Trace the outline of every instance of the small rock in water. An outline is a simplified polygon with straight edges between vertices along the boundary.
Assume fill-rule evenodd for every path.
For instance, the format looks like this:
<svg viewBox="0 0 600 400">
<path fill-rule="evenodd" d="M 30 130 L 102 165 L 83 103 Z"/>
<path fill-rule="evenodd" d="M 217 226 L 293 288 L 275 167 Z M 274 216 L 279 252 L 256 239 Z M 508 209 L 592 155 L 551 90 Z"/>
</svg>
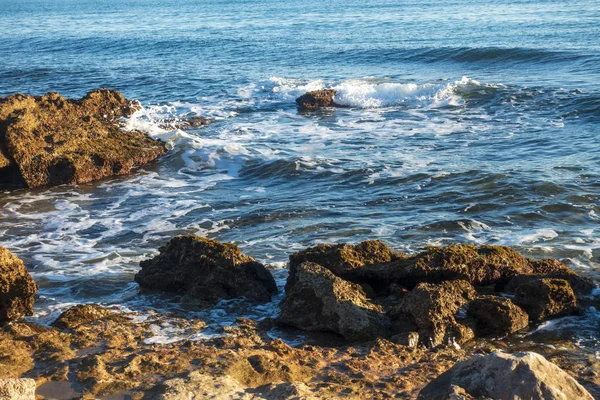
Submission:
<svg viewBox="0 0 600 400">
<path fill-rule="evenodd" d="M 333 107 L 337 106 L 334 102 L 335 90 L 331 89 L 325 89 L 321 90 L 312 91 L 308 92 L 296 99 L 296 102 L 300 110 L 313 111 L 325 107 Z"/>
<path fill-rule="evenodd" d="M 27 270 L 22 260 L 15 256 L 6 248 L 0 246 L 0 323 L 20 318 L 26 315 L 33 315 L 34 296 L 37 290 L 37 285 Z"/>
<path fill-rule="evenodd" d="M 418 399 L 423 400 L 446 400 L 450 398 L 461 398 L 451 395 L 464 394 L 464 398 L 489 398 L 497 400 L 527 399 L 552 400 L 594 400 L 588 391 L 567 373 L 537 353 L 529 352 L 510 354 L 499 352 L 495 352 L 486 356 L 477 356 L 457 364 L 428 384 L 419 394 Z"/>
</svg>

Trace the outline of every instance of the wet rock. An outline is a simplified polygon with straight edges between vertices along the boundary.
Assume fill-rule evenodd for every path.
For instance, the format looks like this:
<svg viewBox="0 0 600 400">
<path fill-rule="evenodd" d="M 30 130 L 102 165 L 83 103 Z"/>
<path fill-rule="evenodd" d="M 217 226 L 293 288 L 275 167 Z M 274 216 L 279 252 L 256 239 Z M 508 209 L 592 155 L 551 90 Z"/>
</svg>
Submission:
<svg viewBox="0 0 600 400">
<path fill-rule="evenodd" d="M 82 100 L 69 100 L 56 93 L 49 93 L 43 96 L 13 95 L 0 101 L 0 170 L 0 185 L 7 187 L 26 187 L 33 188 L 50 185 L 86 183 L 109 176 L 127 174 L 134 168 L 154 160 L 166 151 L 164 144 L 139 132 L 125 132 L 120 130 L 118 120 L 132 113 L 139 105 L 126 99 L 119 92 L 105 89 L 101 89 L 88 93 Z"/>
<path fill-rule="evenodd" d="M 360 286 L 337 277 L 329 270 L 315 263 L 305 262 L 295 268 L 295 273 L 289 276 L 286 288 L 286 295 L 280 304 L 281 312 L 279 319 L 283 323 L 308 331 L 324 331 L 336 333 L 351 341 L 367 340 L 380 336 L 386 336 L 389 332 L 385 327 L 382 319 L 381 308 L 369 302 L 364 292 Z"/>
<path fill-rule="evenodd" d="M 27 270 L 22 260 L 13 255 L 8 249 L 0 246 L 0 324 L 3 322 L 17 319 L 27 315 L 33 315 L 34 296 L 37 290 L 37 285 Z"/>
<path fill-rule="evenodd" d="M 300 110 L 312 111 L 320 108 L 327 107 L 333 107 L 337 106 L 334 102 L 335 90 L 329 89 L 320 90 L 312 91 L 308 92 L 296 99 L 296 102 Z"/>
<path fill-rule="evenodd" d="M 424 251 L 405 260 L 401 260 L 394 266 L 390 266 L 390 278 L 396 281 L 403 281 L 407 286 L 422 281 L 437 282 L 458 279 L 465 280 L 476 286 L 484 286 L 506 281 L 519 274 L 528 273 L 533 270 L 529 260 L 510 248 L 501 246 L 482 245 L 478 247 L 470 244 L 459 244 L 443 247 L 429 247 Z"/>
<path fill-rule="evenodd" d="M 455 281 L 446 281 L 439 284 L 422 283 L 403 297 L 399 305 L 395 307 L 389 312 L 396 329 L 410 329 L 414 320 L 425 345 L 436 346 L 443 343 L 448 325 L 456 323 L 454 316 L 462 307 L 477 296 L 475 290 L 469 282 L 461 280 Z M 456 335 L 455 340 L 460 340 L 461 336 Z"/>
<path fill-rule="evenodd" d="M 589 296 L 591 292 L 596 286 L 596 285 L 591 279 L 579 276 L 573 271 L 569 269 L 565 271 L 560 271 L 538 274 L 526 274 L 515 276 L 503 287 L 498 289 L 508 293 L 514 293 L 518 287 L 526 283 L 538 281 L 544 279 L 562 279 L 567 281 L 576 295 L 582 297 Z"/>
<path fill-rule="evenodd" d="M 74 329 L 80 325 L 96 321 L 101 319 L 108 318 L 120 319 L 124 321 L 125 319 L 112 311 L 108 308 L 93 304 L 81 304 L 73 307 L 64 312 L 53 322 L 53 326 L 62 329 Z"/>
<path fill-rule="evenodd" d="M 377 274 L 364 267 L 389 263 L 394 260 L 406 257 L 405 255 L 393 251 L 382 242 L 377 240 L 367 240 L 355 245 L 349 244 L 323 244 L 300 251 L 289 256 L 289 263 L 290 275 L 293 275 L 297 266 L 304 262 L 312 262 L 320 265 L 328 269 L 337 276 L 356 283 L 365 284 L 370 284 L 372 291 L 382 290 L 385 286 L 385 290 L 390 291 L 389 283 L 378 278 Z"/>
<path fill-rule="evenodd" d="M 258 302 L 267 302 L 271 300 L 271 295 L 277 292 L 275 281 L 264 265 L 252 258 L 241 253 L 237 245 L 230 243 L 223 243 L 213 240 L 193 235 L 175 237 L 159 250 L 160 254 L 153 258 L 140 263 L 141 269 L 134 278 L 142 288 L 146 289 L 180 293 L 186 295 L 186 301 L 206 305 L 214 304 L 220 300 L 244 297 L 248 300 Z"/>
<path fill-rule="evenodd" d="M 418 332 L 404 332 L 393 335 L 389 339 L 390 341 L 396 344 L 402 345 L 408 347 L 416 347 L 419 342 L 419 336 Z"/>
<path fill-rule="evenodd" d="M 496 352 L 486 356 L 476 356 L 464 362 L 460 362 L 431 382 L 419 393 L 418 399 L 425 400 L 443 400 L 451 398 L 452 393 L 463 392 L 476 398 L 491 398 L 499 400 L 526 399 L 563 400 L 570 399 L 593 400 L 592 396 L 566 372 L 537 353 L 529 352 L 510 354 Z"/>
<path fill-rule="evenodd" d="M 503 335 L 513 333 L 527 327 L 529 322 L 528 314 L 508 298 L 496 296 L 483 296 L 470 302 L 467 307 L 467 314 L 475 320 L 477 325 L 476 333 L 483 336 L 492 335 Z"/>
<path fill-rule="evenodd" d="M 35 380 L 27 378 L 16 378 L 14 379 L 0 379 L 0 399 L 13 400 L 35 400 L 35 394 L 36 384 Z"/>
<path fill-rule="evenodd" d="M 560 279 L 540 279 L 542 280 L 528 281 L 518 286 L 515 291 L 514 303 L 524 309 L 532 320 L 538 321 L 572 314 L 578 311 L 576 297 L 570 285 L 566 280 Z"/>
</svg>

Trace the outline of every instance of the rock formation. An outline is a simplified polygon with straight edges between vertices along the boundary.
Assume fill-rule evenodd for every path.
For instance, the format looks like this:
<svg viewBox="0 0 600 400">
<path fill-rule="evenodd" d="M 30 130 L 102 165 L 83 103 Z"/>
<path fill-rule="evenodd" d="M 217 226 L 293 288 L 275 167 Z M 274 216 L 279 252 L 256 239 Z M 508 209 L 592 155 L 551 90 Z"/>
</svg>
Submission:
<svg viewBox="0 0 600 400">
<path fill-rule="evenodd" d="M 17 94 L 0 99 L 0 186 L 33 188 L 61 184 L 82 184 L 110 176 L 126 174 L 135 168 L 154 160 L 166 151 L 162 142 L 150 138 L 140 132 L 125 132 L 120 129 L 119 119 L 127 116 L 138 107 L 137 103 L 127 100 L 119 92 L 105 89 L 90 92 L 80 100 L 70 100 L 52 92 L 40 97 Z"/>
<path fill-rule="evenodd" d="M 337 106 L 334 102 L 335 90 L 331 89 L 325 89 L 321 90 L 312 91 L 308 92 L 296 99 L 296 102 L 300 110 L 309 111 L 313 111 L 325 107 L 333 107 Z"/>
<path fill-rule="evenodd" d="M 508 400 L 517 399 L 562 400 L 574 399 L 583 400 L 593 400 L 592 395 L 568 374 L 542 356 L 532 352 L 509 354 L 500 352 L 496 352 L 486 356 L 476 356 L 466 361 L 460 362 L 431 382 L 419 394 L 418 400 L 444 400 L 449 399 L 452 393 L 462 392 L 473 398 L 482 399 Z"/>
<path fill-rule="evenodd" d="M 277 292 L 275 281 L 264 265 L 258 262 L 251 257 L 244 255 L 235 244 L 227 243 L 221 243 L 217 241 L 192 235 L 175 237 L 159 249 L 160 254 L 153 258 L 140 263 L 141 269 L 136 275 L 135 279 L 143 289 L 157 290 L 184 294 L 187 301 L 207 305 L 213 304 L 222 299 L 230 299 L 244 296 L 248 301 L 263 302 L 270 301 L 272 295 Z"/>
<path fill-rule="evenodd" d="M 37 290 L 37 285 L 27 270 L 22 260 L 13 255 L 8 249 L 0 246 L 0 323 L 7 321 L 14 320 L 26 315 L 33 315 L 34 296 Z"/>
</svg>

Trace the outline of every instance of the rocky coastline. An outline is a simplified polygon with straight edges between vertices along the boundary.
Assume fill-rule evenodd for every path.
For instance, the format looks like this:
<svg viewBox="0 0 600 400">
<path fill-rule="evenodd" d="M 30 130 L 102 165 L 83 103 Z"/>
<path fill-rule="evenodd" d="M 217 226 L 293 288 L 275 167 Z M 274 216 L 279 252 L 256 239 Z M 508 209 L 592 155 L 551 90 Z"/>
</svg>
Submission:
<svg viewBox="0 0 600 400">
<path fill-rule="evenodd" d="M 477 399 L 537 398 L 542 399 L 590 399 L 600 396 L 600 362 L 594 354 L 585 359 L 566 343 L 549 344 L 520 339 L 541 323 L 566 316 L 577 317 L 590 307 L 600 308 L 599 299 L 589 296 L 598 284 L 579 275 L 557 259 L 531 259 L 506 246 L 456 244 L 443 247 L 427 247 L 419 253 L 400 253 L 375 239 L 356 244 L 322 244 L 290 254 L 286 287 L 278 288 L 270 267 L 243 253 L 237 245 L 194 235 L 176 236 L 162 246 L 156 256 L 141 262 L 135 280 L 142 291 L 178 296 L 187 307 L 208 308 L 223 300 L 241 299 L 252 306 L 268 303 L 283 289 L 278 318 L 255 320 L 241 318 L 218 334 L 201 337 L 207 322 L 178 313 L 138 312 L 95 304 L 79 304 L 67 310 L 47 327 L 26 319 L 33 314 L 37 286 L 22 260 L 0 245 L 0 398 L 163 399 L 202 398 L 279 399 L 360 398 Z M 165 154 L 165 144 L 136 131 L 123 131 L 121 122 L 140 106 L 115 91 L 99 89 L 78 100 L 68 100 L 54 92 L 37 97 L 18 94 L 0 100 L 0 187 L 6 189 L 43 187 L 61 184 L 80 184 L 127 173 Z M 296 100 L 300 111 L 313 111 L 321 107 L 336 107 L 333 89 L 308 93 Z M 153 343 L 154 328 L 162 325 L 174 326 L 197 337 L 166 343 Z M 273 328 L 297 330 L 310 339 L 293 346 L 273 334 Z M 211 121 L 193 116 L 189 120 L 167 122 L 178 129 L 204 126 Z"/>
</svg>

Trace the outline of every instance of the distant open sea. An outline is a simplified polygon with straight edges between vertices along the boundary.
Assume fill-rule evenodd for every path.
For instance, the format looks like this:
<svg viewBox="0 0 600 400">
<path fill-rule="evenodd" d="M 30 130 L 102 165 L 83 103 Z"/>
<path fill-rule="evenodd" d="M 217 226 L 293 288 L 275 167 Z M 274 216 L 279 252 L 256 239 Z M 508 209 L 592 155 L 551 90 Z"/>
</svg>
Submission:
<svg viewBox="0 0 600 400">
<path fill-rule="evenodd" d="M 169 155 L 131 175 L 82 186 L 0 193 L 0 242 L 24 260 L 40 286 L 36 320 L 48 321 L 70 303 L 99 302 L 140 310 L 150 307 L 176 311 L 178 304 L 165 296 L 140 295 L 133 279 L 141 260 L 151 257 L 172 235 L 194 233 L 237 243 L 244 252 L 272 265 L 280 286 L 285 281 L 288 254 L 316 243 L 381 239 L 399 251 L 415 252 L 426 246 L 460 242 L 511 245 L 530 257 L 557 257 L 586 276 L 600 279 L 600 8 L 599 0 L 356 1 L 288 0 L 219 1 L 161 0 L 0 0 L 0 97 L 17 92 L 40 95 L 51 90 L 76 99 L 98 86 L 116 89 L 145 106 L 127 122 L 127 129 L 140 129 L 169 143 Z M 297 111 L 294 99 L 308 90 L 336 88 L 337 102 L 349 107 L 303 115 Z M 215 119 L 211 126 L 185 132 L 159 129 L 160 119 L 200 115 Z M 243 312 L 225 303 L 202 317 L 221 325 Z M 259 317 L 276 313 L 277 298 L 269 305 L 244 311 Z"/>
</svg>

